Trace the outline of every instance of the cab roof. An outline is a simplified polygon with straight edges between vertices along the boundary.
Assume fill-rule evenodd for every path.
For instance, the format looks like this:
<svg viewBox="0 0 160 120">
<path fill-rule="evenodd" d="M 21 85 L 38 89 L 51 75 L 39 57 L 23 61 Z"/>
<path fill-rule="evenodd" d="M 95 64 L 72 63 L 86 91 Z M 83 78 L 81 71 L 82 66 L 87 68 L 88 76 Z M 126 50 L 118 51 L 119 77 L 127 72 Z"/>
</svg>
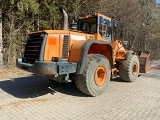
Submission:
<svg viewBox="0 0 160 120">
<path fill-rule="evenodd" d="M 79 17 L 78 20 L 80 20 L 90 18 L 97 16 L 100 16 L 109 20 L 111 20 L 111 18 L 99 13 L 96 13 L 92 15 L 88 15 L 83 17 Z"/>
</svg>

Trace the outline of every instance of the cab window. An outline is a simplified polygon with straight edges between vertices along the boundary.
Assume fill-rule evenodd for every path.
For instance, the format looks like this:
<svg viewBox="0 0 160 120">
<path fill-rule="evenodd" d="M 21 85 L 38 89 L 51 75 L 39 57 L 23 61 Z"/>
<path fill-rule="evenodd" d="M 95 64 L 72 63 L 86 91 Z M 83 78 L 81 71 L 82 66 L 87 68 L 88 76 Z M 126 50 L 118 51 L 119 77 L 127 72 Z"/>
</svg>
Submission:
<svg viewBox="0 0 160 120">
<path fill-rule="evenodd" d="M 78 21 L 78 30 L 84 32 L 85 33 L 92 34 L 97 32 L 97 17 L 90 17 L 92 18 L 83 19 Z"/>
<path fill-rule="evenodd" d="M 111 34 L 111 21 L 103 18 L 103 17 L 100 16 L 99 18 L 99 22 L 98 26 L 100 35 L 104 37 L 109 37 Z"/>
</svg>

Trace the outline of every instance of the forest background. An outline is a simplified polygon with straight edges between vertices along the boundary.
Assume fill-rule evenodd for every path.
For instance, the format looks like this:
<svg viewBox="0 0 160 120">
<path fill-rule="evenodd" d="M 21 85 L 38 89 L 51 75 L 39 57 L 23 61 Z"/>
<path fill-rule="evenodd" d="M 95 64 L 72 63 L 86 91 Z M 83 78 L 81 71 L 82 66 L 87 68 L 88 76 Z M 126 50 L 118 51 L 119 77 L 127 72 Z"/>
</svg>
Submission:
<svg viewBox="0 0 160 120">
<path fill-rule="evenodd" d="M 1 19 L 2 25 L 2 42 L 3 61 L 5 65 L 14 65 L 17 58 L 23 56 L 23 53 L 28 33 L 37 31 L 45 29 L 61 29 L 63 24 L 62 20 L 62 16 L 59 11 L 59 8 L 62 7 L 66 10 L 69 16 L 69 22 L 71 23 L 72 20 L 77 18 L 80 16 L 92 14 L 96 12 L 103 14 L 110 17 L 114 17 L 118 23 L 118 28 L 116 31 L 116 39 L 119 39 L 123 41 L 129 41 L 125 49 L 138 50 L 149 50 L 151 55 L 151 59 L 160 59 L 160 5 L 156 4 L 156 0 L 97 0 L 38 0 L 0 0 L 0 3 L 2 15 Z"/>
</svg>

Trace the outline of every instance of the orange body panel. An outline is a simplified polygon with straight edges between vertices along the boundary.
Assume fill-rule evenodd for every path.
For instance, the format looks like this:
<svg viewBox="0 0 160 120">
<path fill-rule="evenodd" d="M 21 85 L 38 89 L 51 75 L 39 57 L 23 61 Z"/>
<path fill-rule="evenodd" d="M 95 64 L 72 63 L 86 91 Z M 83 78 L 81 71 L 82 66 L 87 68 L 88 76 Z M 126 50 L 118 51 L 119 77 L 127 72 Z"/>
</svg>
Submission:
<svg viewBox="0 0 160 120">
<path fill-rule="evenodd" d="M 64 35 L 69 35 L 68 53 L 68 61 L 71 62 L 79 62 L 81 53 L 81 49 L 84 42 L 89 39 L 102 40 L 103 40 L 99 33 L 90 34 L 86 34 L 81 32 L 65 30 L 45 30 L 44 33 L 45 31 L 48 35 L 45 47 L 44 56 L 44 61 L 51 61 L 52 59 L 52 57 L 62 57 L 63 39 Z M 95 44 L 91 45 L 90 50 L 89 48 L 88 54 L 93 54 L 93 53 L 97 54 L 101 54 L 107 57 L 111 64 L 113 61 L 115 65 L 117 61 L 125 59 L 126 59 L 126 52 L 127 52 L 124 48 L 120 40 L 115 40 L 111 42 L 112 48 L 113 46 L 113 50 L 112 52 L 109 48 L 109 46 L 105 45 L 101 45 Z M 111 55 L 113 51 L 113 57 L 112 59 L 111 56 Z"/>
<path fill-rule="evenodd" d="M 68 53 L 68 61 L 71 62 L 79 62 L 79 60 L 81 52 L 81 48 L 84 42 L 89 39 L 103 40 L 103 38 L 97 33 L 93 34 L 93 35 L 75 31 L 63 30 L 45 30 L 44 33 L 45 31 L 48 35 L 45 47 L 44 56 L 44 61 L 51 61 L 52 59 L 52 57 L 62 57 L 62 55 L 63 39 L 64 35 L 69 35 Z M 128 52 L 124 49 L 122 44 L 121 41 L 117 40 L 111 42 L 113 48 L 113 62 L 116 63 L 116 60 L 126 59 L 126 52 Z M 93 44 L 90 49 L 89 48 L 88 54 L 94 53 L 97 54 L 101 54 L 107 57 L 110 62 L 112 62 L 112 58 L 110 57 L 112 52 L 112 51 L 110 51 L 107 45 L 103 45 Z"/>
<path fill-rule="evenodd" d="M 45 61 L 51 61 L 52 59 L 52 57 L 57 57 L 62 56 L 62 52 L 61 51 L 63 50 L 60 49 L 62 46 L 61 42 L 62 44 L 62 36 L 58 35 L 57 37 L 53 36 L 48 36 L 47 39 L 45 47 L 44 58 Z"/>
<path fill-rule="evenodd" d="M 118 52 L 116 52 L 116 57 L 115 55 L 116 60 L 122 60 L 126 59 L 126 55 L 127 51 L 125 50 L 118 50 Z"/>
<path fill-rule="evenodd" d="M 90 39 L 95 39 L 94 35 L 87 34 L 80 32 L 75 31 L 61 30 L 45 30 L 44 33 L 45 31 L 48 35 L 45 47 L 44 54 L 44 61 L 51 61 L 52 59 L 52 57 L 62 57 L 62 53 L 63 39 L 64 35 L 69 35 L 69 39 L 68 50 L 69 55 L 68 58 L 70 62 L 78 62 L 80 57 L 81 46 L 82 46 L 85 41 L 85 40 Z"/>
<path fill-rule="evenodd" d="M 69 58 L 69 62 L 79 62 L 81 52 L 81 48 L 83 44 L 85 41 L 86 40 L 80 41 L 74 41 L 76 40 L 72 41 L 70 52 L 69 56 L 70 54 Z"/>
<path fill-rule="evenodd" d="M 103 37 L 98 33 L 94 33 L 93 35 L 95 36 L 95 40 L 103 40 Z"/>
<path fill-rule="evenodd" d="M 68 34 L 69 33 L 68 31 L 60 30 L 45 30 L 44 33 L 45 31 L 48 35 L 47 40 L 45 45 L 44 56 L 44 61 L 51 61 L 52 59 L 52 57 L 61 57 L 62 55 L 62 48 L 61 50 L 63 43 L 63 36 L 64 34 Z"/>
<path fill-rule="evenodd" d="M 121 60 L 127 59 L 126 58 L 126 54 L 127 52 L 124 48 L 121 41 L 117 40 L 115 40 L 111 42 L 113 49 L 113 54 L 114 52 L 113 58 L 115 65 L 116 63 L 116 61 Z"/>
<path fill-rule="evenodd" d="M 112 55 L 111 56 L 112 52 L 109 46 L 110 45 L 104 44 L 97 44 L 93 43 L 89 49 L 88 54 L 100 54 L 104 55 L 109 61 L 111 65 L 112 63 L 113 62 L 111 57 Z"/>
</svg>

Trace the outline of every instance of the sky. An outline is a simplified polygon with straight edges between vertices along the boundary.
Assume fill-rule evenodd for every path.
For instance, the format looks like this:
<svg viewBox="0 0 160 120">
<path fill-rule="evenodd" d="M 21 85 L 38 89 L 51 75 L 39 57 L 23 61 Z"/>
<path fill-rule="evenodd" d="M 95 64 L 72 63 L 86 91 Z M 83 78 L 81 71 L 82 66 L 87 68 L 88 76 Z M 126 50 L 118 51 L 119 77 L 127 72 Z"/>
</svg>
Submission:
<svg viewBox="0 0 160 120">
<path fill-rule="evenodd" d="M 160 5 L 160 0 L 156 0 L 158 4 L 159 3 Z"/>
</svg>

